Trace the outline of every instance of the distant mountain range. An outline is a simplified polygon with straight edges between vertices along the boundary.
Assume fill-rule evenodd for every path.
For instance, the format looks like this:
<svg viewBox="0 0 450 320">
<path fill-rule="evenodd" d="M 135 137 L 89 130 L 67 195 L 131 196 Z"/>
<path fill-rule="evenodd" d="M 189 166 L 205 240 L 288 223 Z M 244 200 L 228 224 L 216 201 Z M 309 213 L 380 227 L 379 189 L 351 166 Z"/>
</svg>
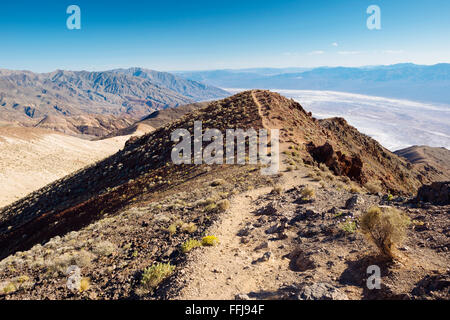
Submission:
<svg viewBox="0 0 450 320">
<path fill-rule="evenodd" d="M 177 72 L 176 74 L 185 78 L 224 88 L 251 88 L 274 89 L 315 90 L 322 90 L 339 91 L 413 100 L 419 101 L 450 104 L 450 64 L 443 63 L 429 66 L 406 63 L 386 66 L 371 66 L 354 68 L 348 67 L 323 67 L 311 69 L 294 68 L 274 69 L 269 68 L 232 70 L 195 71 Z"/>
<path fill-rule="evenodd" d="M 112 122 L 104 118 L 115 117 L 138 120 L 157 110 L 195 102 L 216 99 L 229 95 L 226 91 L 194 81 L 181 78 L 172 74 L 139 68 L 131 68 L 98 72 L 58 70 L 50 73 L 39 74 L 28 71 L 22 71 L 0 70 L 0 122 L 13 123 L 29 126 L 46 126 L 54 124 L 56 130 L 71 134 L 84 134 L 95 135 L 119 129 L 115 126 L 110 129 L 107 124 Z M 91 128 L 89 123 L 103 123 L 98 127 Z M 125 121 L 124 126 L 129 126 L 130 121 Z"/>
</svg>

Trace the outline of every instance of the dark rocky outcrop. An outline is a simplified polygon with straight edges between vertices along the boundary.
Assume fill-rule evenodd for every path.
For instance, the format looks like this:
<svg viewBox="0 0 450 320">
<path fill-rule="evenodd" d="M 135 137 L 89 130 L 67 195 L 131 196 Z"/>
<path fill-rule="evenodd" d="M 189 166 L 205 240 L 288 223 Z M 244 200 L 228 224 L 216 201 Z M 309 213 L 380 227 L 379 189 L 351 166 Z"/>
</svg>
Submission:
<svg viewBox="0 0 450 320">
<path fill-rule="evenodd" d="M 367 180 L 362 171 L 363 165 L 360 157 L 356 156 L 351 157 L 344 154 L 340 151 L 335 152 L 333 146 L 327 142 L 321 146 L 317 146 L 311 142 L 307 145 L 307 149 L 313 158 L 315 160 L 320 163 L 324 163 L 328 167 L 337 175 L 347 176 L 351 179 L 363 184 L 367 182 Z"/>
<path fill-rule="evenodd" d="M 421 187 L 418 191 L 417 196 L 415 199 L 417 202 L 421 201 L 428 202 L 439 205 L 446 205 L 450 204 L 450 180 L 445 182 L 435 182 L 430 185 L 425 185 Z"/>
</svg>

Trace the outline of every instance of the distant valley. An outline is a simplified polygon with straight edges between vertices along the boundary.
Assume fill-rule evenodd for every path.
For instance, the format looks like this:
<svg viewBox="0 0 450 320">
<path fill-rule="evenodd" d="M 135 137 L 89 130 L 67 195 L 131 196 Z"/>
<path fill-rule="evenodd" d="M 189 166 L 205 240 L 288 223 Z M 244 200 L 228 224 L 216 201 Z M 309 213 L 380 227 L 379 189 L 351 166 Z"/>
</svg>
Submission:
<svg viewBox="0 0 450 320">
<path fill-rule="evenodd" d="M 39 74 L 27 71 L 0 70 L 0 126 L 6 126 L 15 125 L 50 129 L 72 135 L 78 135 L 82 137 L 98 137 L 127 127 L 156 110 L 202 101 L 222 98 L 228 95 L 226 91 L 191 80 L 186 80 L 168 73 L 138 68 L 120 69 L 101 72 L 73 71 L 58 70 L 54 72 Z"/>
<path fill-rule="evenodd" d="M 445 63 L 433 65 L 418 65 L 410 63 L 403 63 L 394 65 L 358 67 L 331 67 L 309 68 L 285 68 L 281 69 L 271 68 L 262 68 L 235 70 L 189 71 L 176 73 L 180 76 L 224 88 L 250 88 L 273 89 L 308 90 L 321 90 L 345 92 L 393 98 L 435 103 L 450 104 L 450 64 Z"/>
</svg>

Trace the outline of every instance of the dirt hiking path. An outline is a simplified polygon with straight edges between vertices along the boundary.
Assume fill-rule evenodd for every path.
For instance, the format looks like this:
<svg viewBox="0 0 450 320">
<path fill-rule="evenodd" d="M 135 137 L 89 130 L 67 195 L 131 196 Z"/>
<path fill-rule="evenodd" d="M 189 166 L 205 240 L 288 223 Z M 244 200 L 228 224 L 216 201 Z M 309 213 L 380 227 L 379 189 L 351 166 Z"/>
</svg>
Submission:
<svg viewBox="0 0 450 320">
<path fill-rule="evenodd" d="M 256 233 L 254 229 L 246 244 L 241 242 L 244 237 L 237 234 L 246 227 L 257 223 L 258 217 L 252 212 L 261 206 L 254 203 L 258 197 L 266 195 L 272 191 L 273 187 L 258 188 L 234 197 L 231 201 L 229 210 L 223 214 L 222 219 L 216 222 L 210 230 L 210 234 L 218 237 L 220 242 L 218 246 L 198 249 L 190 253 L 187 265 L 183 271 L 186 282 L 176 299 L 220 299 L 234 299 L 237 294 L 247 294 L 251 292 L 267 298 L 284 284 L 295 280 L 297 274 L 289 269 L 289 259 L 282 258 L 286 253 L 286 248 L 278 241 L 267 241 L 268 235 Z M 286 189 L 303 182 L 298 171 L 295 175 L 284 175 L 282 184 Z M 271 256 L 267 258 L 267 252 L 270 252 Z"/>
</svg>

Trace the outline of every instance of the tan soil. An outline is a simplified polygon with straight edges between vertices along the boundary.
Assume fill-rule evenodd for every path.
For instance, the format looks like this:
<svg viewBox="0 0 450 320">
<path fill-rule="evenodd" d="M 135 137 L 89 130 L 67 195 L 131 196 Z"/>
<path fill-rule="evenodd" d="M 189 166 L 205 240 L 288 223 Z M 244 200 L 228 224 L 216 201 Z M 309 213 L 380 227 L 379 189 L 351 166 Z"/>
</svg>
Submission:
<svg viewBox="0 0 450 320">
<path fill-rule="evenodd" d="M 98 141 L 90 141 L 58 133 L 53 131 L 35 128 L 9 127 L 1 127 L 0 132 L 0 207 L 5 206 L 52 182 L 84 167 L 113 154 L 123 147 L 130 136 L 121 136 Z M 145 132 L 134 132 L 134 135 L 140 135 Z"/>
</svg>

